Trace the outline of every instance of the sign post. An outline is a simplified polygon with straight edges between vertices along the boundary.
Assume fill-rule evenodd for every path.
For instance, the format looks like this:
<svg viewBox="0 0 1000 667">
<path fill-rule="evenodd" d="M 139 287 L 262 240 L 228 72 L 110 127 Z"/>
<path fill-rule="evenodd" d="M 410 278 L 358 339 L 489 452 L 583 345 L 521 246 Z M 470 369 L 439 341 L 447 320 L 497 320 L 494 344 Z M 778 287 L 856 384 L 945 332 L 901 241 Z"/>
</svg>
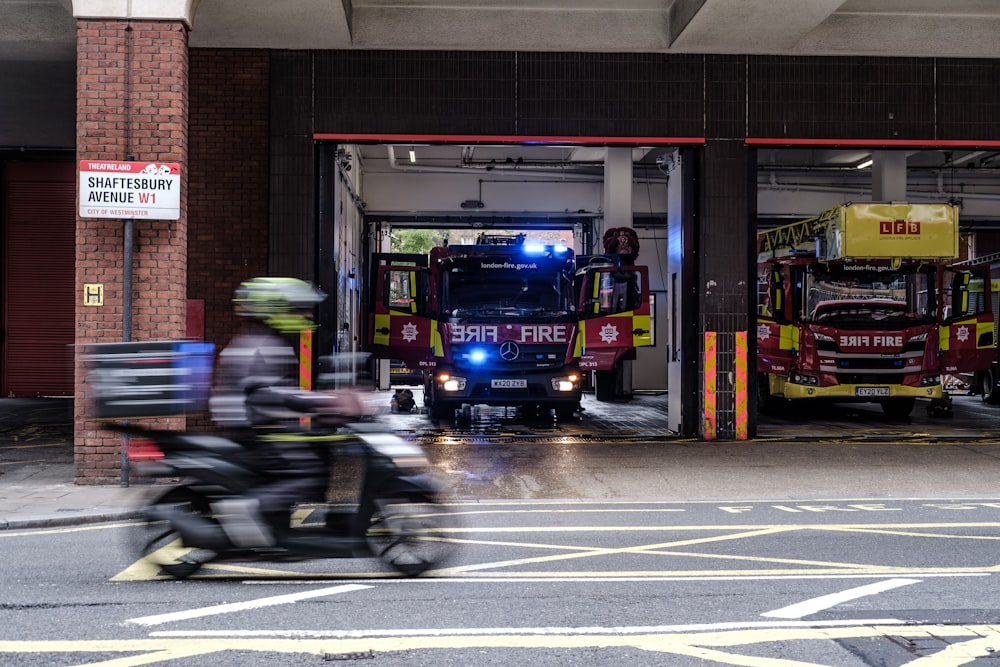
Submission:
<svg viewBox="0 0 1000 667">
<path fill-rule="evenodd" d="M 155 220 L 180 220 L 180 191 L 181 169 L 178 163 L 123 161 L 81 160 L 79 166 L 79 218 L 124 219 L 123 239 L 122 316 L 122 342 L 130 342 L 132 333 L 132 302 L 134 221 L 138 219 Z M 128 487 L 127 435 L 123 435 L 121 455 L 122 487 Z"/>
</svg>

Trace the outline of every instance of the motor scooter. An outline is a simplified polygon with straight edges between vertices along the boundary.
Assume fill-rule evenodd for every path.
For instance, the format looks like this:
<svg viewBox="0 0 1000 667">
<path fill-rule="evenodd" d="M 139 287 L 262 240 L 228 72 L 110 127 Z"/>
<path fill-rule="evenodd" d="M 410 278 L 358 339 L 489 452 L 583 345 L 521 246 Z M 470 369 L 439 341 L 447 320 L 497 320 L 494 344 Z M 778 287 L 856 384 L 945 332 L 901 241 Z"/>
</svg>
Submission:
<svg viewBox="0 0 1000 667">
<path fill-rule="evenodd" d="M 444 562 L 454 549 L 446 534 L 453 521 L 440 502 L 440 492 L 428 471 L 430 465 L 421 446 L 384 431 L 384 427 L 372 421 L 341 425 L 331 432 L 301 431 L 293 437 L 310 439 L 310 444 L 331 447 L 335 460 L 339 454 L 361 455 L 361 488 L 354 506 L 328 502 L 312 503 L 309 523 L 275 532 L 273 546 L 248 548 L 236 545 L 217 509 L 228 500 L 237 500 L 264 481 L 264 473 L 255 469 L 250 451 L 238 442 L 212 434 L 147 429 L 133 424 L 117 424 L 111 427 L 127 434 L 129 460 L 137 474 L 151 478 L 182 478 L 183 482 L 156 496 L 144 510 L 151 536 L 142 547 L 142 555 L 174 578 L 188 578 L 208 562 L 260 560 L 266 561 L 377 557 L 405 576 L 416 576 Z"/>
</svg>

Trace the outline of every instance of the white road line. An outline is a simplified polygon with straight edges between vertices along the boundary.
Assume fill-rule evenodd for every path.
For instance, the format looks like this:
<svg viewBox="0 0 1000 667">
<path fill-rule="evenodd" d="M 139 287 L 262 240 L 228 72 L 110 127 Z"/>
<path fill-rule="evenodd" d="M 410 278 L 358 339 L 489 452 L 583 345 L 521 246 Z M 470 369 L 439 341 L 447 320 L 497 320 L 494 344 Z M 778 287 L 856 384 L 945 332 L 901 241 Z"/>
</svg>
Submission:
<svg viewBox="0 0 1000 667">
<path fill-rule="evenodd" d="M 475 628 L 377 629 L 351 630 L 263 630 L 155 631 L 148 633 L 151 638 L 317 638 L 344 639 L 400 637 L 531 635 L 540 636 L 627 635 L 702 632 L 750 629 L 843 627 L 897 625 L 907 624 L 904 620 L 886 618 L 882 619 L 853 619 L 810 622 L 806 621 L 743 622 L 650 626 L 584 627 L 531 627 Z"/>
<path fill-rule="evenodd" d="M 473 583 L 479 584 L 570 583 L 592 583 L 674 582 L 701 581 L 705 582 L 728 581 L 776 581 L 862 579 L 885 580 L 886 572 L 866 574 L 775 575 L 710 575 L 700 576 L 666 575 L 630 576 L 626 575 L 602 576 L 586 576 L 534 577 L 529 574 L 507 577 L 447 577 L 427 576 L 408 578 L 359 579 L 356 581 L 379 585 L 411 585 Z M 312 586 L 318 583 L 316 579 L 269 580 L 244 580 L 239 583 L 252 586 Z M 990 577 L 995 575 L 989 572 L 967 572 L 947 573 L 919 572 L 921 579 L 934 578 L 953 578 Z M 306 573 L 291 573 L 298 577 Z"/>
<path fill-rule="evenodd" d="M 205 608 L 129 619 L 124 622 L 148 626 L 177 621 L 260 608 L 271 606 L 294 603 L 301 600 L 332 595 L 370 588 L 372 586 L 349 584 L 309 591 L 252 600 L 244 602 L 219 605 Z"/>
<path fill-rule="evenodd" d="M 782 608 L 761 614 L 765 617 L 795 619 L 803 617 L 834 606 L 843 602 L 878 593 L 911 584 L 920 583 L 919 579 L 910 579 L 894 578 L 819 597 Z"/>
</svg>

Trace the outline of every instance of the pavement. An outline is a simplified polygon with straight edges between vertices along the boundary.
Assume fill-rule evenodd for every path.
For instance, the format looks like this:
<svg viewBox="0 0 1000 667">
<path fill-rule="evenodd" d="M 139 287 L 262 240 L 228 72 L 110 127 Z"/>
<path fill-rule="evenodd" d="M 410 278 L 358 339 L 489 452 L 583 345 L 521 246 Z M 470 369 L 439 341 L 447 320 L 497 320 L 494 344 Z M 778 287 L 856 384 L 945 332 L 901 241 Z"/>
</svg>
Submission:
<svg viewBox="0 0 1000 667">
<path fill-rule="evenodd" d="M 9 529 L 54 527 L 133 518 L 140 515 L 137 489 L 118 486 L 89 486 L 73 484 L 73 402 L 71 398 L 0 398 L 0 530 Z"/>
<path fill-rule="evenodd" d="M 432 423 L 424 414 L 383 415 L 388 429 L 421 441 L 452 497 L 463 502 L 485 502 L 498 499 L 661 500 L 836 498 L 997 498 L 1000 491 L 1000 443 L 995 427 L 1000 410 L 969 396 L 956 405 L 955 419 L 933 421 L 919 408 L 909 420 L 886 420 L 879 411 L 850 409 L 825 422 L 815 417 L 762 421 L 757 439 L 743 442 L 706 442 L 667 436 L 663 395 L 636 397 L 632 402 L 601 404 L 585 399 L 585 416 L 564 425 L 508 419 L 500 408 L 477 413 L 471 429 Z M 55 527 L 137 518 L 152 486 L 140 483 L 99 486 L 74 484 L 72 399 L 30 399 L 0 398 L 0 530 Z M 378 401 L 387 403 L 389 394 L 383 392 Z"/>
</svg>

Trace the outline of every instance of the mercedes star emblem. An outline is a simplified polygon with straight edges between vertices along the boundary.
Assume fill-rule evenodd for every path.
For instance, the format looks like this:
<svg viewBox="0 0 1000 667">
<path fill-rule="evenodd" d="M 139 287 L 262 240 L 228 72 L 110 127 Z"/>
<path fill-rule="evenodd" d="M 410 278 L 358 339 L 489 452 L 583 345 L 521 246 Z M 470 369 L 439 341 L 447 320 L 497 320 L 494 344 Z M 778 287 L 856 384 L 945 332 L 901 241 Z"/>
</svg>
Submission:
<svg viewBox="0 0 1000 667">
<path fill-rule="evenodd" d="M 500 358 L 506 361 L 512 361 L 518 358 L 519 354 L 519 349 L 516 343 L 512 341 L 505 341 L 500 345 L 499 352 Z"/>
</svg>

